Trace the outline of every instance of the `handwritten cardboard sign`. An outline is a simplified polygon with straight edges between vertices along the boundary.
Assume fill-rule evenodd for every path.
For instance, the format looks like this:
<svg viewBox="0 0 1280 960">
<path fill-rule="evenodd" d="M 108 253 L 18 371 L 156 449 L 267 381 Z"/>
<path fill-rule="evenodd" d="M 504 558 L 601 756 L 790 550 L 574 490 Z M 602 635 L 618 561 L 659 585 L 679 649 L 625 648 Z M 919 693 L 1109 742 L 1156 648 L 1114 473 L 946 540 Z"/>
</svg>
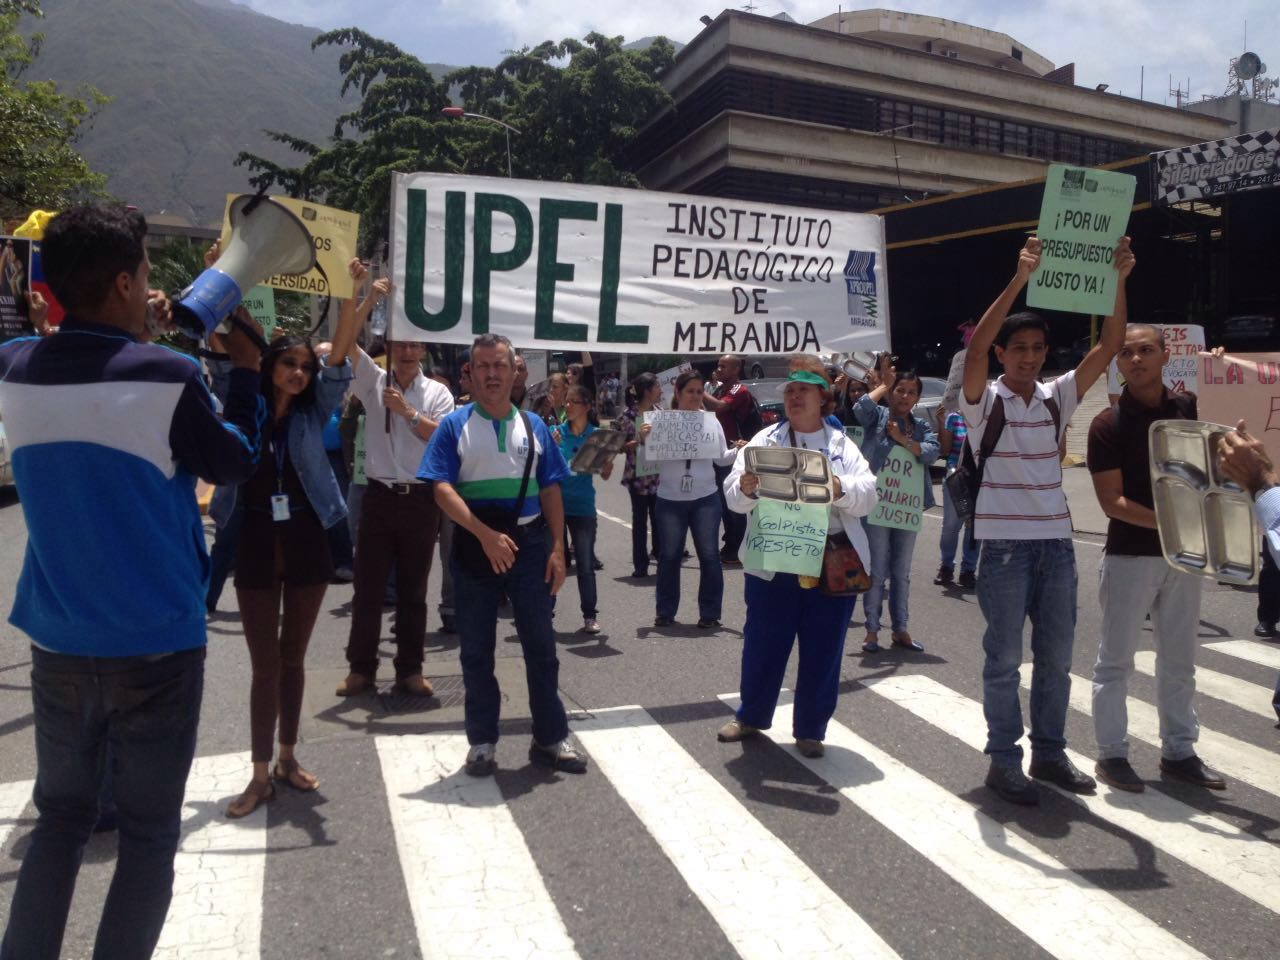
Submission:
<svg viewBox="0 0 1280 960">
<path fill-rule="evenodd" d="M 647 459 L 651 461 L 714 459 L 724 454 L 724 440 L 714 414 L 708 411 L 652 410 L 643 415 L 645 422 L 653 426 L 643 445 Z"/>
<path fill-rule="evenodd" d="M 1200 388 L 1198 392 L 1198 413 L 1200 420 L 1235 427 L 1238 420 L 1244 419 L 1249 433 L 1262 441 L 1273 463 L 1280 463 L 1280 353 L 1227 355 L 1218 358 L 1208 354 L 1200 354 Z"/>
<path fill-rule="evenodd" d="M 1116 244 L 1125 235 L 1136 186 L 1136 178 L 1127 174 L 1053 164 L 1048 167 L 1037 235 L 1042 242 L 1041 260 L 1028 285 L 1026 299 L 1029 307 L 1105 316 L 1114 310 L 1118 278 L 1112 261 Z"/>
<path fill-rule="evenodd" d="M 746 555 L 744 563 L 747 568 L 816 577 L 820 575 L 828 527 L 828 506 L 788 502 L 761 498 L 753 509 L 746 537 Z"/>
<path fill-rule="evenodd" d="M 889 454 L 877 477 L 877 505 L 868 518 L 870 524 L 915 532 L 920 529 L 924 504 L 924 487 L 926 468 L 920 464 L 919 460 L 903 447 L 896 445 Z"/>
</svg>

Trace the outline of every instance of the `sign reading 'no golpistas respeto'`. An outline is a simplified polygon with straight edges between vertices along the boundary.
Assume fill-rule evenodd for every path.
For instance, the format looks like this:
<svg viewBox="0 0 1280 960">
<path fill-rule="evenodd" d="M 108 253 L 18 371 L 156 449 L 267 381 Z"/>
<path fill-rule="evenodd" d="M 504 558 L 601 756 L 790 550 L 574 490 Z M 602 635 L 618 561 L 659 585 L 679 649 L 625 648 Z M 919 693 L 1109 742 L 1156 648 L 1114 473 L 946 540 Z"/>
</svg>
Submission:
<svg viewBox="0 0 1280 960">
<path fill-rule="evenodd" d="M 487 331 L 507 336 L 517 345 L 614 352 L 691 354 L 824 352 L 886 349 L 889 317 L 882 220 L 878 217 L 619 188 L 433 174 L 396 176 L 392 236 L 394 295 L 391 328 L 394 339 L 462 344 Z"/>
</svg>

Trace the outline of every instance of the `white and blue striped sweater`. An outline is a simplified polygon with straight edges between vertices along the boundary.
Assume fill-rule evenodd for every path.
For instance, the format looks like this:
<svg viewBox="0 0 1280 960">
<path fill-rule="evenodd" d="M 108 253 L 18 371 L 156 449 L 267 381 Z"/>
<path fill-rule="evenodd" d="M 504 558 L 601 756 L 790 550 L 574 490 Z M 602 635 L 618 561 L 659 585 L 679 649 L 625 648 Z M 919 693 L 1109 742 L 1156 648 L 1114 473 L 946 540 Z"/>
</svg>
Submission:
<svg viewBox="0 0 1280 960">
<path fill-rule="evenodd" d="M 239 484 L 254 472 L 265 414 L 256 372 L 235 370 L 222 417 L 218 416 L 197 364 L 191 358 L 159 346 L 139 343 L 119 329 L 67 319 L 57 334 L 47 338 L 25 338 L 0 345 L 0 411 L 10 443 L 13 469 L 28 529 L 28 543 L 10 621 L 44 649 L 75 656 L 116 657 L 164 653 L 202 646 L 205 642 L 205 596 L 209 565 L 194 488 L 196 476 L 215 484 Z"/>
</svg>

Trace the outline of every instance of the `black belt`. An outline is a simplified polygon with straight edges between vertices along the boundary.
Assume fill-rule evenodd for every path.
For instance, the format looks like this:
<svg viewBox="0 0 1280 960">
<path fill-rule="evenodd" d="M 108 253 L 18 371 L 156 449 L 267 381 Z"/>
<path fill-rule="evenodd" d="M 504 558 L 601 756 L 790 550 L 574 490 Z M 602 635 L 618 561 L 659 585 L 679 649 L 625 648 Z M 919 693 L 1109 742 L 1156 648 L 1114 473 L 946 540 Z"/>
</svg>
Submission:
<svg viewBox="0 0 1280 960">
<path fill-rule="evenodd" d="M 518 529 L 522 532 L 530 532 L 546 528 L 547 522 L 544 515 L 540 515 L 529 522 L 518 524 Z"/>
<path fill-rule="evenodd" d="M 371 485 L 375 485 L 398 495 L 408 495 L 416 493 L 431 492 L 432 484 L 422 482 L 416 483 L 402 482 L 390 483 L 373 478 L 367 478 Z"/>
</svg>

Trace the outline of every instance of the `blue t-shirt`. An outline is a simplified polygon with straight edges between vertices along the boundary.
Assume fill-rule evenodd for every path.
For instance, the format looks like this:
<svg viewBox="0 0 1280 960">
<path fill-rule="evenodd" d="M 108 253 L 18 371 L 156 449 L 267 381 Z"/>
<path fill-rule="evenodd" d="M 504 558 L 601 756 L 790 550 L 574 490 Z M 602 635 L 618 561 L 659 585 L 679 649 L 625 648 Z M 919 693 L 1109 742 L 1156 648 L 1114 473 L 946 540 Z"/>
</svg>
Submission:
<svg viewBox="0 0 1280 960">
<path fill-rule="evenodd" d="M 449 482 L 469 505 L 497 505 L 514 512 L 528 453 L 528 439 L 522 419 L 513 405 L 504 419 L 494 419 L 476 402 L 458 408 L 442 420 L 428 443 L 417 476 L 423 480 Z M 533 432 L 535 462 L 530 475 L 521 517 L 536 517 L 542 512 L 538 495 L 542 488 L 561 483 L 572 476 L 548 428 L 537 417 L 528 416 Z"/>
<path fill-rule="evenodd" d="M 568 478 L 561 482 L 562 497 L 566 516 L 595 516 L 595 494 L 593 482 L 593 474 L 571 472 Z M 566 464 L 570 464 L 588 438 L 597 428 L 588 422 L 582 435 L 573 435 L 568 423 L 561 424 L 559 428 L 561 439 L 559 447 Z"/>
</svg>

